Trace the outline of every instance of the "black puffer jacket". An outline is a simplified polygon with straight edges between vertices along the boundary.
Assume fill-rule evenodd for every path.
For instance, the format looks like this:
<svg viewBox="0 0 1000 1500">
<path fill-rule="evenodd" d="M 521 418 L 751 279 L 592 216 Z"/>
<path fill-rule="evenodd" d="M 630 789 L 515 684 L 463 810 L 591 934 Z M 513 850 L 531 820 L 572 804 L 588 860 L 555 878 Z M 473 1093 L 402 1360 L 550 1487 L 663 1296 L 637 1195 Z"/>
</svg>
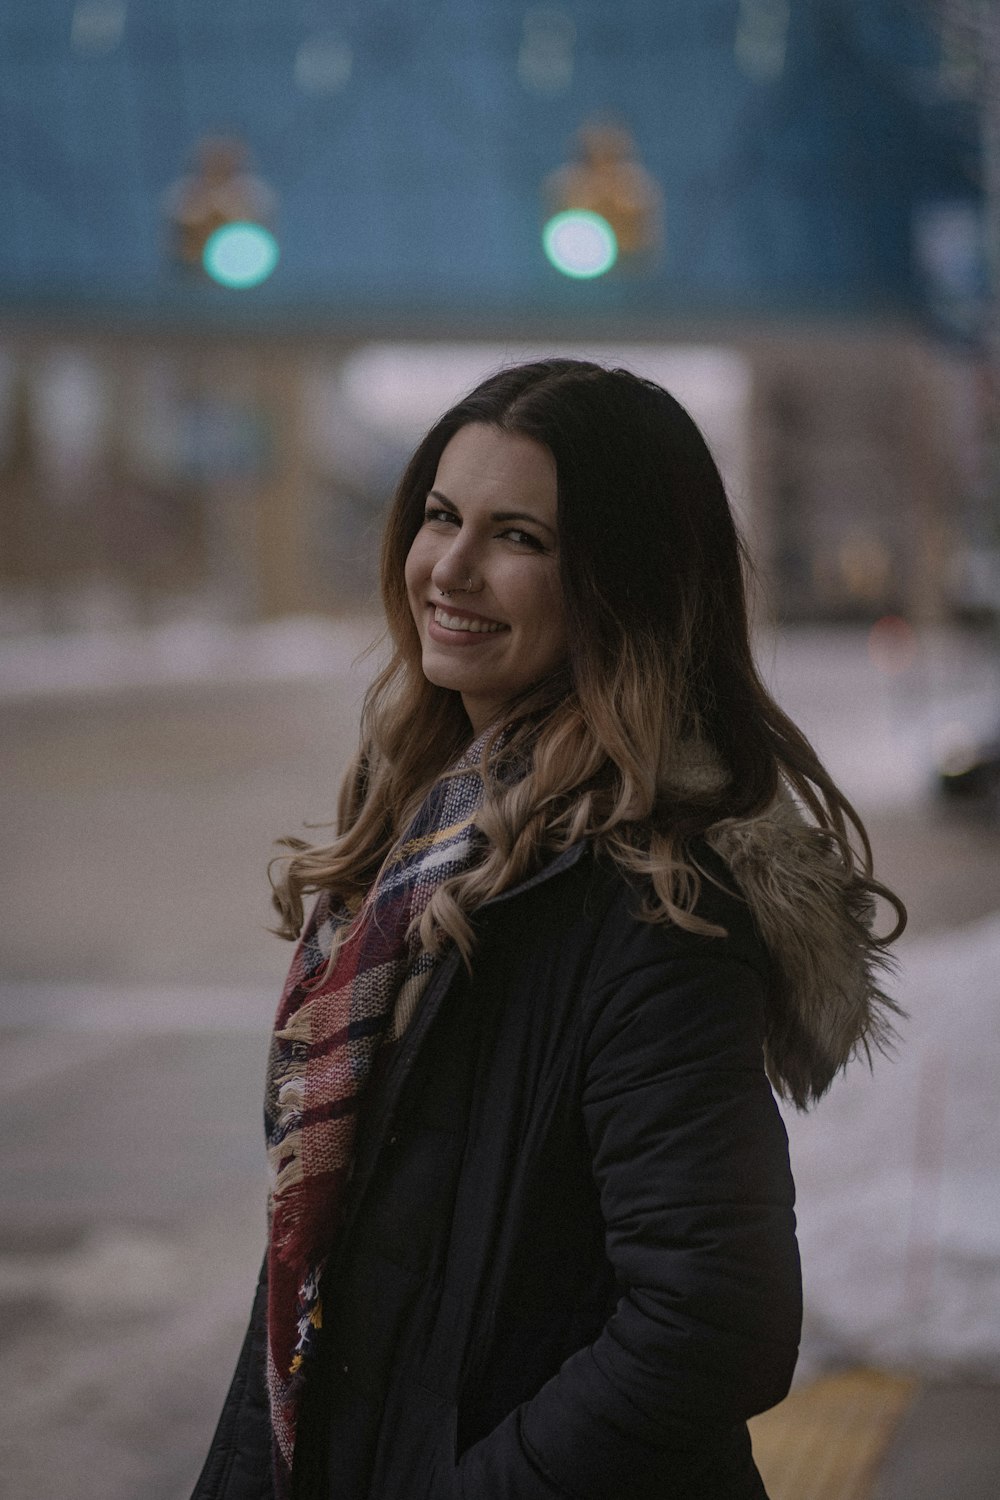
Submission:
<svg viewBox="0 0 1000 1500">
<path fill-rule="evenodd" d="M 765 1494 L 750 1455 L 745 1419 L 783 1398 L 795 1364 L 800 1317 L 800 1288 L 786 1138 L 763 1067 L 764 1015 L 773 970 L 745 901 L 706 882 L 700 912 L 728 929 L 724 940 L 640 920 L 640 892 L 580 845 L 533 879 L 480 909 L 472 975 L 452 955 L 441 965 L 396 1056 L 365 1099 L 344 1231 L 324 1284 L 324 1357 L 300 1424 L 295 1481 L 304 1500 L 745 1500 Z M 262 1287 L 240 1363 L 194 1500 L 267 1500 L 270 1494 Z"/>
</svg>

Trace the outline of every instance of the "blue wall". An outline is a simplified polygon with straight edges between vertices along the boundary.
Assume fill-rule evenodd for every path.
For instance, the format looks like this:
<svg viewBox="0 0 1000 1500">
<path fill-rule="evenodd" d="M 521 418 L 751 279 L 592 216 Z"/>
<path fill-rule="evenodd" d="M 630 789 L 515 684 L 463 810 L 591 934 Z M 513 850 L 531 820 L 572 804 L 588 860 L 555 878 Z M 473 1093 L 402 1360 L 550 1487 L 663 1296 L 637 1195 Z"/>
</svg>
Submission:
<svg viewBox="0 0 1000 1500">
<path fill-rule="evenodd" d="M 528 89 L 517 73 L 527 7 L 512 0 L 377 0 L 333 5 L 312 0 L 128 0 L 0 0 L 0 308 L 191 325 L 245 320 L 287 326 L 473 326 L 537 319 L 570 329 L 582 319 L 641 329 L 663 319 L 878 314 L 919 311 L 921 294 L 911 246 L 914 214 L 929 202 L 975 202 L 978 190 L 974 121 L 970 105 L 947 97 L 938 84 L 938 44 L 919 0 L 789 0 L 783 67 L 741 65 L 736 41 L 756 14 L 781 16 L 775 0 L 571 0 L 558 7 L 575 25 L 570 87 L 550 98 Z M 587 117 L 605 112 L 625 120 L 666 197 L 666 251 L 652 272 L 579 285 L 560 277 L 541 256 L 539 184 L 569 156 L 574 132 Z M 282 259 L 272 279 L 250 293 L 181 282 L 164 255 L 162 195 L 185 169 L 200 135 L 230 131 L 246 137 L 258 171 L 279 194 Z M 296 81 L 296 58 L 304 41 L 331 31 L 351 58 L 350 76 L 332 92 L 307 93 Z"/>
</svg>

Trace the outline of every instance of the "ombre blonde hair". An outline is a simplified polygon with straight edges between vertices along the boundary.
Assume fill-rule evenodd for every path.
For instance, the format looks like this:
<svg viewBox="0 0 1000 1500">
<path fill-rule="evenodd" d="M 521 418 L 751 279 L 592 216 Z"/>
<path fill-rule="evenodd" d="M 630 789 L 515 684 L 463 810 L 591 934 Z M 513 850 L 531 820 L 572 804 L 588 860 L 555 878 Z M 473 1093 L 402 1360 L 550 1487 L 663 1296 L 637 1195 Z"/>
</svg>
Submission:
<svg viewBox="0 0 1000 1500">
<path fill-rule="evenodd" d="M 468 423 L 483 423 L 542 442 L 556 462 L 561 580 L 570 646 L 566 665 L 509 705 L 508 733 L 484 753 L 485 802 L 476 820 L 487 842 L 481 861 L 440 886 L 420 919 L 421 940 L 432 949 L 452 939 L 468 962 L 473 948 L 472 914 L 482 903 L 522 880 L 559 852 L 584 838 L 645 883 L 644 917 L 704 932 L 720 932 L 695 914 L 703 873 L 691 847 L 713 824 L 763 813 L 785 786 L 820 830 L 856 893 L 885 897 L 898 916 L 889 943 L 906 923 L 902 903 L 873 878 L 870 843 L 860 818 L 829 776 L 807 740 L 773 700 L 755 668 L 749 639 L 743 552 L 719 473 L 700 431 L 682 406 L 662 388 L 629 372 L 580 361 L 556 359 L 505 369 L 486 380 L 440 419 L 419 445 L 398 486 L 383 538 L 380 584 L 393 654 L 368 691 L 362 714 L 359 753 L 342 786 L 336 838 L 319 846 L 289 837 L 272 878 L 281 934 L 292 939 L 302 930 L 305 896 L 325 890 L 353 908 L 372 884 L 392 846 L 429 789 L 467 746 L 472 732 L 459 693 L 429 684 L 421 669 L 421 645 L 407 597 L 403 571 L 442 452 L 453 435 Z M 529 769 L 513 781 L 504 772 L 510 761 Z"/>
</svg>

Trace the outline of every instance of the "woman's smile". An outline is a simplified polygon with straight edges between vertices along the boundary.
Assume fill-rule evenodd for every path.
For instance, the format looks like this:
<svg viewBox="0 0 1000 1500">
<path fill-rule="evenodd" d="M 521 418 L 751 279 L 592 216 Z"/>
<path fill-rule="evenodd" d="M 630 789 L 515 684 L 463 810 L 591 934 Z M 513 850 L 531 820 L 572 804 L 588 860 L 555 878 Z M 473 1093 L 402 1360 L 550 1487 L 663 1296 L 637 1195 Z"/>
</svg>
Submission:
<svg viewBox="0 0 1000 1500">
<path fill-rule="evenodd" d="M 556 467 L 550 449 L 532 439 L 481 423 L 472 423 L 458 430 L 444 449 L 424 509 L 423 521 L 406 558 L 405 575 L 410 608 L 420 638 L 423 673 L 432 684 L 458 692 L 476 734 L 496 720 L 512 701 L 557 669 L 566 658 L 566 638 L 558 556 Z"/>
<path fill-rule="evenodd" d="M 428 629 L 432 638 L 444 644 L 479 644 L 488 636 L 509 629 L 504 623 L 461 611 L 453 610 L 432 604 L 427 606 L 432 613 Z"/>
</svg>

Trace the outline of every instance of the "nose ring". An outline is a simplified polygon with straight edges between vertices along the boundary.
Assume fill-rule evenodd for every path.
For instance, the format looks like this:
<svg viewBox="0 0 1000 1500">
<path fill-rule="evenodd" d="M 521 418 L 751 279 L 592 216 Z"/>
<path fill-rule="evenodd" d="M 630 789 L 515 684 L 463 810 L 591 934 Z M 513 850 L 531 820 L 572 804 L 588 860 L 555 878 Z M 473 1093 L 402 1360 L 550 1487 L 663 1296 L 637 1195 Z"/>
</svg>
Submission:
<svg viewBox="0 0 1000 1500">
<path fill-rule="evenodd" d="M 470 574 L 464 587 L 445 590 L 439 588 L 438 591 L 442 597 L 450 597 L 453 593 L 460 592 L 466 592 L 471 593 L 480 591 L 480 589 L 474 589 L 472 575 Z"/>
</svg>

